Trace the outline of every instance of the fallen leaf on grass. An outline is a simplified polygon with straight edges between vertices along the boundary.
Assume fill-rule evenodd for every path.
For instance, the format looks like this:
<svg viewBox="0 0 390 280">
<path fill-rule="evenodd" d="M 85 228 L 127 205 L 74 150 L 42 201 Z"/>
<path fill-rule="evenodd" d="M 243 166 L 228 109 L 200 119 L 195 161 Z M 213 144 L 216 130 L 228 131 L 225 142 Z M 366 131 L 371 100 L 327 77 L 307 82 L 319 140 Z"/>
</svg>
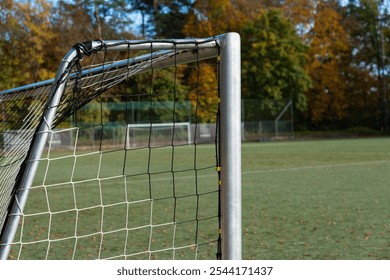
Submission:
<svg viewBox="0 0 390 280">
<path fill-rule="evenodd" d="M 369 232 L 365 234 L 365 238 L 364 238 L 366 241 L 370 239 L 369 238 L 374 234 L 371 232 Z"/>
</svg>

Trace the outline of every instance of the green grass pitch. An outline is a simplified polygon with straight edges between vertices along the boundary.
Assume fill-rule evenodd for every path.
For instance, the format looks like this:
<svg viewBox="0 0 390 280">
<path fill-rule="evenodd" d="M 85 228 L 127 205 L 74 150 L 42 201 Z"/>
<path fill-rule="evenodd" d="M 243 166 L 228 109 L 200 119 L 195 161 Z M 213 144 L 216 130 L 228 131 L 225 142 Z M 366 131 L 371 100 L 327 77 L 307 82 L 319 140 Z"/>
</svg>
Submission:
<svg viewBox="0 0 390 280">
<path fill-rule="evenodd" d="M 390 259 L 390 190 L 389 186 L 390 176 L 390 138 L 370 139 L 311 141 L 258 144 L 243 144 L 243 257 L 249 259 Z"/>
<path fill-rule="evenodd" d="M 328 140 L 256 143 L 243 143 L 242 148 L 242 169 L 243 259 L 390 259 L 390 138 L 368 139 Z M 49 180 L 54 183 L 63 177 L 88 178 L 83 184 L 66 188 L 58 186 L 48 188 L 46 192 L 40 191 L 33 192 L 28 206 L 45 213 L 48 207 L 46 201 L 50 197 L 50 209 L 55 215 L 32 216 L 25 242 L 43 238 L 43 242 L 33 245 L 26 245 L 21 258 L 43 258 L 50 241 L 45 240 L 47 234 L 43 225 L 51 224 L 50 238 L 61 240 L 50 244 L 50 258 L 58 259 L 71 257 L 75 245 L 80 249 L 73 258 L 90 258 L 118 256 L 122 254 L 131 254 L 136 251 L 156 250 L 155 258 L 162 259 L 171 258 L 171 252 L 163 249 L 172 245 L 172 233 L 176 232 L 175 246 L 184 248 L 176 250 L 176 258 L 189 259 L 194 257 L 194 247 L 185 247 L 186 241 L 205 243 L 204 248 L 199 251 L 198 258 L 215 259 L 216 242 L 207 243 L 216 238 L 217 220 L 214 216 L 216 211 L 215 168 L 208 164 L 214 161 L 214 146 L 198 147 L 196 162 L 194 159 L 194 150 L 184 147 L 176 150 L 172 164 L 172 149 L 162 149 L 151 155 L 155 159 L 148 169 L 160 177 L 154 186 L 145 188 L 145 182 L 149 182 L 148 175 L 131 175 L 145 172 L 146 159 L 142 151 L 135 151 L 131 158 L 125 158 L 123 150 L 106 153 L 101 157 L 97 154 L 80 156 L 77 163 L 84 167 L 72 175 L 72 168 L 59 164 L 55 159 L 49 163 L 50 172 L 44 177 L 47 162 L 41 166 L 37 181 Z M 151 189 L 155 198 L 152 219 L 149 215 L 151 204 L 147 200 Z M 153 242 L 149 245 L 151 218 L 153 223 L 162 224 L 154 229 Z M 198 165 L 200 175 L 197 183 L 192 179 L 194 164 Z M 167 187 L 172 181 L 171 169 L 175 169 L 175 189 Z M 178 222 L 175 229 L 166 217 L 174 217 Z M 83 211 L 62 211 L 74 207 L 76 203 Z M 194 226 L 202 227 L 202 234 L 194 235 Z M 103 249 L 98 257 L 97 249 L 90 249 L 91 243 Z M 115 177 L 127 168 L 127 178 Z M 112 179 L 96 181 L 97 174 Z M 107 233 L 103 239 L 96 233 L 103 229 Z M 127 226 L 139 227 L 131 231 L 121 230 Z M 125 221 L 120 217 L 126 212 L 131 219 Z M 16 255 L 20 245 L 15 245 L 12 252 Z M 100 207 L 102 203 L 109 206 L 102 212 Z M 193 210 L 199 204 L 199 213 L 193 214 Z M 75 233 L 83 237 L 74 242 Z M 132 204 L 122 204 L 126 201 L 139 201 Z M 171 198 L 173 193 L 177 197 L 176 202 Z M 145 258 L 141 253 L 134 258 Z M 70 167 L 75 163 L 69 157 Z M 202 195 L 192 195 L 198 187 L 197 193 Z M 77 203 L 73 197 L 77 191 Z M 78 227 L 74 222 L 77 214 Z M 134 161 L 143 163 L 135 166 Z"/>
</svg>

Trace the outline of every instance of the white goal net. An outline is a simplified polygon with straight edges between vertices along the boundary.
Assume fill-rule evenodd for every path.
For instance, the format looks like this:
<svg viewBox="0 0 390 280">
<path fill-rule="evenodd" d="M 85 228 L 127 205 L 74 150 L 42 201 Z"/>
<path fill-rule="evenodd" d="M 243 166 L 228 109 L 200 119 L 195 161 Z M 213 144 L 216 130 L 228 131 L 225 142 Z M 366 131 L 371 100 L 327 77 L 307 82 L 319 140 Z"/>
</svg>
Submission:
<svg viewBox="0 0 390 280">
<path fill-rule="evenodd" d="M 65 56 L 55 79 L 0 92 L 0 101 L 3 107 L 0 137 L 0 258 L 19 259 L 235 259 L 241 258 L 241 220 L 240 107 L 239 36 L 233 32 L 205 39 L 138 41 L 95 41 L 78 44 Z"/>
</svg>

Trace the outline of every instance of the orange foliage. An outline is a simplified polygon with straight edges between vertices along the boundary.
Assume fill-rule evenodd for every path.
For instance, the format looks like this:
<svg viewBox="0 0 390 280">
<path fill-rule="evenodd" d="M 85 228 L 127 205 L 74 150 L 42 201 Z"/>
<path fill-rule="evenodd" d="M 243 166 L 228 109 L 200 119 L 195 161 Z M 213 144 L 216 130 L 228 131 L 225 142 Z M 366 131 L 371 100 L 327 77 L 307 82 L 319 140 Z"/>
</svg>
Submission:
<svg viewBox="0 0 390 280">
<path fill-rule="evenodd" d="M 309 51 L 309 62 L 307 66 L 307 70 L 313 81 L 313 87 L 308 92 L 307 96 L 309 108 L 309 114 L 313 123 L 319 123 L 325 120 L 330 120 L 341 119 L 346 116 L 347 96 L 344 78 L 342 75 L 344 66 L 343 60 L 349 49 L 348 38 L 347 34 L 340 23 L 341 19 L 340 15 L 330 6 L 320 3 L 317 8 L 317 12 L 315 16 L 315 23 L 309 38 L 311 47 Z"/>
<path fill-rule="evenodd" d="M 187 22 L 184 27 L 184 34 L 193 37 L 207 37 L 228 32 L 236 32 L 244 24 L 257 16 L 262 6 L 256 1 L 242 0 L 238 1 L 222 0 L 209 1 L 207 0 L 199 0 L 195 2 L 194 8 L 187 18 Z"/>
</svg>

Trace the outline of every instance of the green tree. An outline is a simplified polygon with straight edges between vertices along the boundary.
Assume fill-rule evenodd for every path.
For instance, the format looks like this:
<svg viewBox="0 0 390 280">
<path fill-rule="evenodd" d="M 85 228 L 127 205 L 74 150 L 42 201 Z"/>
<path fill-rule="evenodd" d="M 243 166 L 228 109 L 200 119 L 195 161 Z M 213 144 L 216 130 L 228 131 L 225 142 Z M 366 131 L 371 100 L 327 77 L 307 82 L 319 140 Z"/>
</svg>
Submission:
<svg viewBox="0 0 390 280">
<path fill-rule="evenodd" d="M 302 111 L 306 109 L 306 98 L 305 93 L 311 84 L 310 79 L 304 69 L 306 61 L 306 47 L 302 42 L 296 33 L 294 25 L 284 17 L 280 10 L 272 9 L 262 13 L 255 21 L 247 22 L 240 32 L 242 35 L 242 83 L 243 97 L 252 99 L 254 98 L 262 100 L 261 109 L 269 112 L 274 115 L 282 109 L 287 99 L 293 99 L 295 107 Z"/>
<path fill-rule="evenodd" d="M 154 17 L 154 31 L 155 37 L 162 38 L 184 38 L 183 27 L 186 22 L 187 15 L 192 5 L 192 0 L 167 0 L 163 1 L 158 1 Z"/>
<path fill-rule="evenodd" d="M 285 18 L 280 10 L 273 9 L 269 10 L 265 9 L 263 4 L 258 1 L 234 1 L 226 0 L 210 1 L 200 0 L 195 3 L 188 16 L 184 30 L 184 34 L 191 36 L 201 36 L 206 37 L 232 31 L 236 31 L 241 34 L 242 42 L 242 97 L 248 99 L 261 99 L 260 107 L 256 108 L 257 112 L 261 110 L 270 116 L 274 116 L 286 105 L 286 99 L 294 99 L 295 107 L 304 110 L 306 105 L 305 92 L 310 85 L 310 79 L 304 70 L 306 58 L 306 47 L 297 35 L 295 27 L 290 21 Z M 247 115 L 252 114 L 248 110 L 244 110 Z"/>
<path fill-rule="evenodd" d="M 141 17 L 141 34 L 142 38 L 146 38 L 148 34 L 149 35 L 153 33 L 153 28 L 150 26 L 153 22 L 153 18 L 155 11 L 157 8 L 157 0 L 131 0 L 131 5 L 134 11 L 136 11 L 140 13 Z"/>
<path fill-rule="evenodd" d="M 349 1 L 347 6 L 344 8 L 343 13 L 345 19 L 345 24 L 351 37 L 351 45 L 354 45 L 351 56 L 351 64 L 354 68 L 354 71 L 360 73 L 365 79 L 360 78 L 353 83 L 355 86 L 351 92 L 361 92 L 362 80 L 366 81 L 365 86 L 366 90 L 364 94 L 364 99 L 369 99 L 370 103 L 366 103 L 367 111 L 374 112 L 370 119 L 380 119 L 380 123 L 379 127 L 383 130 L 387 130 L 389 125 L 389 111 L 388 105 L 389 91 L 388 84 L 390 69 L 390 63 L 388 58 L 390 57 L 390 19 L 389 12 L 386 8 L 386 1 L 378 0 L 362 0 L 358 1 Z M 375 111 L 372 107 L 376 107 Z"/>
</svg>

